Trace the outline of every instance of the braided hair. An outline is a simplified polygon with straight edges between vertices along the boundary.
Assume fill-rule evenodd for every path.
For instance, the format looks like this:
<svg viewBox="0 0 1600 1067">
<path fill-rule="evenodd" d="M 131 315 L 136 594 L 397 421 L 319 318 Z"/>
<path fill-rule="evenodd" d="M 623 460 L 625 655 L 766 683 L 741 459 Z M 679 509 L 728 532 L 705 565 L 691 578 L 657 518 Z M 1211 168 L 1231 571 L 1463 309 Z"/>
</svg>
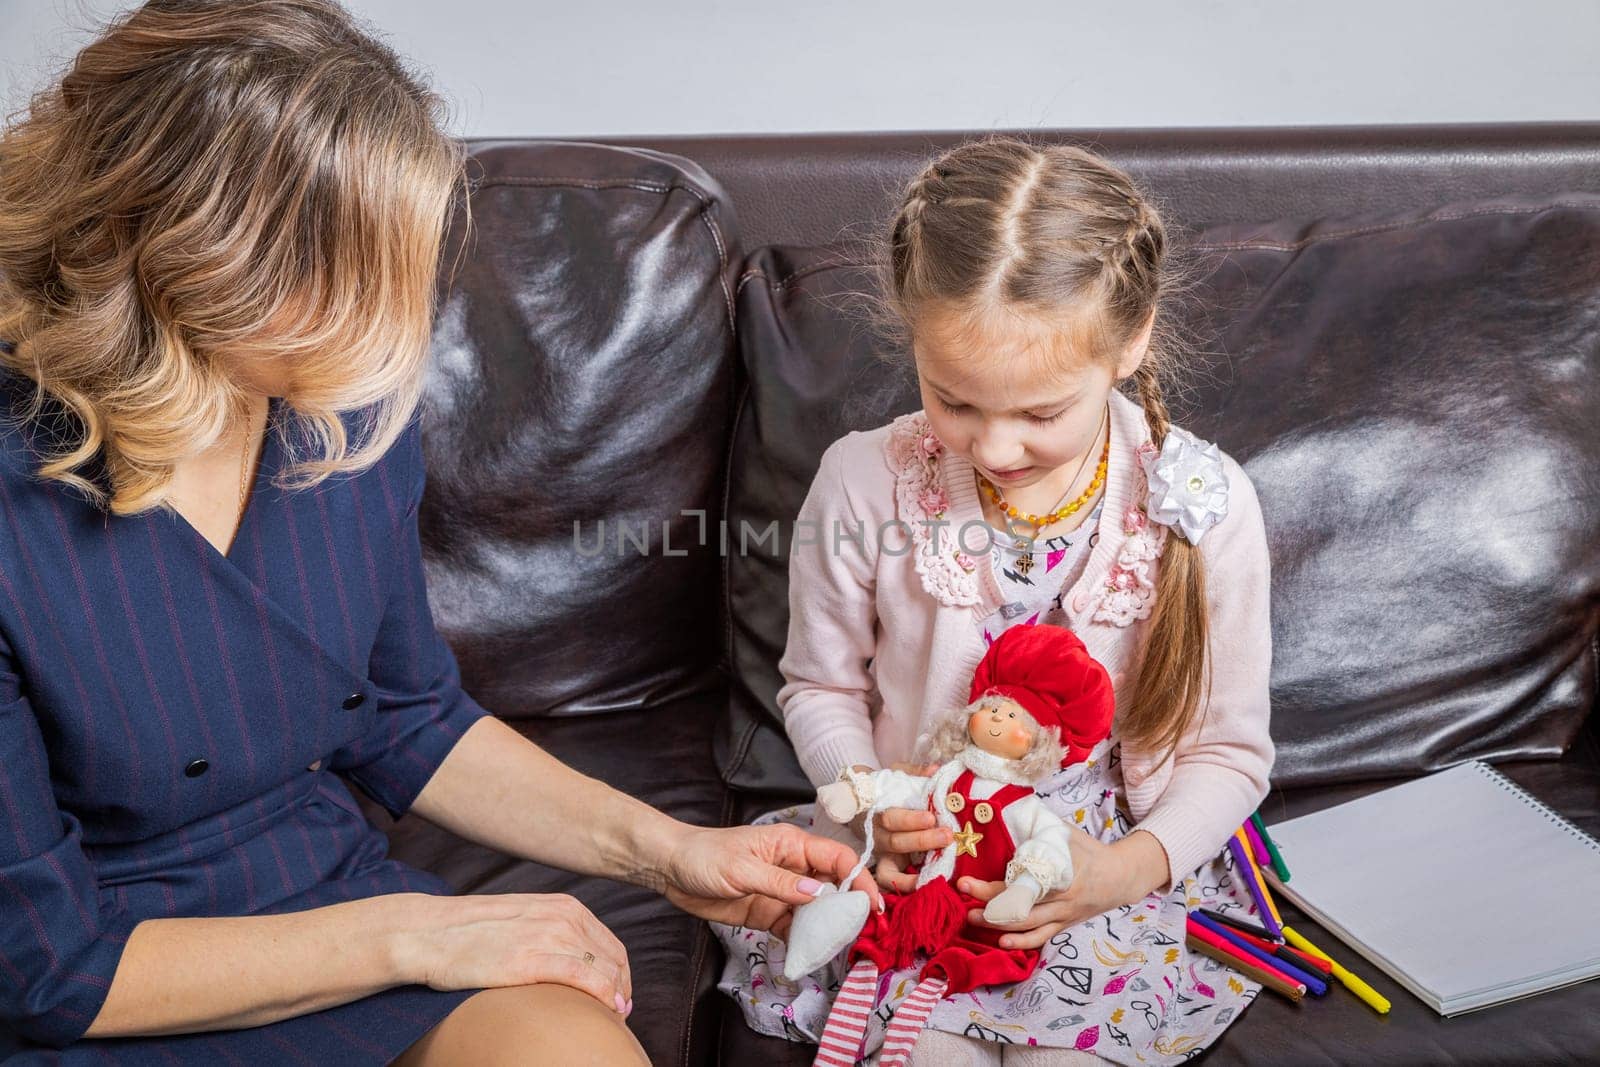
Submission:
<svg viewBox="0 0 1600 1067">
<path fill-rule="evenodd" d="M 919 312 L 939 305 L 975 315 L 1001 307 L 1055 320 L 1079 335 L 1073 348 L 1114 363 L 1148 329 L 1151 338 L 1140 366 L 1121 386 L 1140 404 L 1153 441 L 1159 448 L 1172 425 L 1164 383 L 1182 369 L 1183 340 L 1160 313 L 1187 280 L 1170 255 L 1168 228 L 1160 212 L 1125 171 L 1087 148 L 1069 144 L 1037 144 L 1015 137 L 997 135 L 961 143 L 929 162 L 906 186 L 888 227 L 886 247 L 879 258 L 881 298 L 902 336 L 915 336 Z M 1132 690 L 1120 703 L 1119 736 L 1167 757 L 1202 716 L 1210 673 L 1205 577 L 1198 548 L 1179 536 L 1168 537 L 1158 569 L 1156 597 Z"/>
</svg>

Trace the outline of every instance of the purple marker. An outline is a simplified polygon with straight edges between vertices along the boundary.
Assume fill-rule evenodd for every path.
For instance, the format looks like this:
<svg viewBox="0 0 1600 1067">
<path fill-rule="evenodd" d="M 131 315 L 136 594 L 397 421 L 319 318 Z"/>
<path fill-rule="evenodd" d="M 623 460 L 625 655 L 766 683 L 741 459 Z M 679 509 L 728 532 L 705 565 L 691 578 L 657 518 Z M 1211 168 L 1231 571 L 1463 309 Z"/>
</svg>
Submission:
<svg viewBox="0 0 1600 1067">
<path fill-rule="evenodd" d="M 1244 880 L 1256 904 L 1259 919 L 1262 925 L 1274 939 L 1282 939 L 1283 935 L 1282 929 L 1275 919 L 1270 908 L 1267 904 L 1264 889 L 1257 880 L 1248 855 L 1237 834 L 1228 838 L 1228 847 L 1234 858 L 1236 867 L 1236 874 Z"/>
<path fill-rule="evenodd" d="M 1259 866 L 1270 866 L 1272 861 L 1270 854 L 1265 846 L 1252 821 L 1248 820 L 1242 825 L 1251 846 L 1251 851 L 1256 861 Z"/>
</svg>

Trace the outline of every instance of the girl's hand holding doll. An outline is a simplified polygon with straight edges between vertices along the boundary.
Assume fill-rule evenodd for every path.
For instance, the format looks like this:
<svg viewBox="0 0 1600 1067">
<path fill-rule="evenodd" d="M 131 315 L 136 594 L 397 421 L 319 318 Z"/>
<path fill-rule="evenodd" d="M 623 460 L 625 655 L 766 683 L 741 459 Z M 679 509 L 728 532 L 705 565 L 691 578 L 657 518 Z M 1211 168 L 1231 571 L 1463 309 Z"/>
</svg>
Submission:
<svg viewBox="0 0 1600 1067">
<path fill-rule="evenodd" d="M 875 867 L 877 884 L 883 888 L 904 893 L 910 893 L 915 885 L 915 876 L 903 870 L 912 855 L 935 851 L 949 845 L 953 839 L 952 831 L 940 825 L 932 812 L 924 808 L 890 807 L 874 815 L 876 852 L 880 858 Z M 838 794 L 840 806 L 835 821 L 846 822 L 849 817 L 846 813 L 853 810 L 853 799 L 844 783 L 833 783 L 819 790 L 819 801 L 827 811 L 830 795 Z M 894 761 L 888 769 L 909 775 L 931 777 L 938 769 L 939 763 L 916 764 Z M 857 763 L 851 770 L 865 774 L 872 773 L 874 768 Z"/>
<path fill-rule="evenodd" d="M 1010 931 L 1000 942 L 1003 948 L 1040 948 L 1063 929 L 1122 906 L 1143 900 L 1149 893 L 1165 885 L 1169 877 L 1165 850 L 1152 834 L 1138 829 L 1109 845 L 1085 833 L 1073 833 L 1069 839 L 1074 871 L 1072 884 L 1044 895 L 1022 921 L 1004 924 L 985 921 L 982 909 L 969 909 L 968 918 L 971 923 Z M 1007 888 L 1003 881 L 985 882 L 970 878 L 959 879 L 957 888 L 987 903 Z"/>
<path fill-rule="evenodd" d="M 938 850 L 950 844 L 953 838 L 951 830 L 940 825 L 932 812 L 922 808 L 895 807 L 886 809 L 875 816 L 875 831 L 880 859 L 875 868 L 878 886 L 907 894 L 914 888 L 915 876 L 904 872 L 904 867 L 913 855 Z M 890 764 L 890 769 L 913 775 L 930 776 L 938 770 L 938 763 L 918 764 L 896 762 Z M 868 773 L 873 769 L 859 764 L 853 769 Z"/>
<path fill-rule="evenodd" d="M 945 828 L 949 843 L 925 852 L 917 874 L 885 864 L 885 909 L 873 915 L 859 898 L 820 902 L 797 916 L 785 974 L 792 982 L 848 948 L 849 971 L 822 1033 L 824 1047 L 860 1048 L 863 1005 L 872 1004 L 880 975 L 918 965 L 918 981 L 905 1003 L 932 1003 L 948 995 L 1025 980 L 1039 965 L 1039 950 L 999 944 L 971 928 L 980 923 L 1001 929 L 1030 922 L 1049 889 L 1075 887 L 1070 904 L 1127 894 L 1138 875 L 1119 880 L 1123 866 L 1101 855 L 1097 874 L 1091 871 L 1087 891 L 1077 885 L 1074 837 L 1088 838 L 1048 808 L 1034 786 L 1040 779 L 1081 760 L 1109 734 L 1114 705 L 1109 676 L 1070 629 L 1028 623 L 1010 628 L 993 640 L 973 675 L 968 704 L 935 717 L 917 744 L 928 766 L 877 771 L 855 765 L 816 790 L 819 809 L 841 825 L 860 815 L 896 810 L 884 827 L 899 846 L 932 845 L 930 820 Z M 895 1013 L 883 1045 L 909 1048 L 927 1015 Z M 982 898 L 964 890 L 974 879 L 990 891 Z M 876 853 L 876 823 L 865 848 Z"/>
</svg>

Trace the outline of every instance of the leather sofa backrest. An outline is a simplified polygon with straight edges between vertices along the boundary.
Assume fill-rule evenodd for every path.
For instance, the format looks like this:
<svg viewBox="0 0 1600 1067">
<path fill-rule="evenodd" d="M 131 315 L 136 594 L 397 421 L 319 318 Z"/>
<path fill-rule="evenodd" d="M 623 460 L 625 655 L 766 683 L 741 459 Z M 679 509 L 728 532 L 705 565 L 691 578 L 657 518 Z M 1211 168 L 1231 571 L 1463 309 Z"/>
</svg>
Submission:
<svg viewBox="0 0 1600 1067">
<path fill-rule="evenodd" d="M 1490 196 L 1509 191 L 1539 195 L 1574 190 L 1600 191 L 1600 123 L 1531 123 L 1343 126 L 1014 130 L 1034 140 L 1081 142 L 1123 166 L 1159 197 L 1168 220 L 1192 231 L 1239 221 L 1342 216 L 1369 211 L 1392 212 Z M 936 153 L 978 132 L 917 131 L 635 138 L 630 143 L 693 158 L 719 182 L 738 209 L 746 249 L 767 245 L 820 246 L 877 234 L 906 182 Z"/>
<path fill-rule="evenodd" d="M 732 214 L 717 184 L 692 163 L 651 152 L 566 142 L 517 141 L 474 145 L 470 230 L 457 215 L 447 245 L 423 419 L 429 481 L 421 512 L 432 607 L 440 628 L 457 652 L 466 689 L 503 718 L 584 713 L 635 707 L 714 687 L 723 643 L 719 621 L 720 569 L 715 536 L 733 395 L 733 289 L 739 262 Z"/>
<path fill-rule="evenodd" d="M 1273 733 L 1278 749 L 1276 786 L 1414 775 L 1472 758 L 1496 760 L 1558 757 L 1575 740 L 1595 705 L 1600 582 L 1600 319 L 1600 193 L 1568 193 L 1555 196 L 1511 195 L 1417 211 L 1210 228 L 1195 248 L 1214 268 L 1193 303 L 1193 333 L 1210 339 L 1218 358 L 1187 397 L 1188 429 L 1223 446 L 1244 465 L 1260 495 L 1273 559 Z"/>
</svg>

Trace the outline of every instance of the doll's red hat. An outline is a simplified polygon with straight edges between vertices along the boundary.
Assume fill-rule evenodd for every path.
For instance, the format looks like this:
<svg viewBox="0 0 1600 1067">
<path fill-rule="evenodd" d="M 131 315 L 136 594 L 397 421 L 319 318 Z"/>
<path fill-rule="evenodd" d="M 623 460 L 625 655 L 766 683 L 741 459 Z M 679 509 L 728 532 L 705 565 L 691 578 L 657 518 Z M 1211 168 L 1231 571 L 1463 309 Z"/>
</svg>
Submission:
<svg viewBox="0 0 1600 1067">
<path fill-rule="evenodd" d="M 1007 628 L 991 645 L 975 670 L 968 703 L 994 692 L 1016 700 L 1043 727 L 1056 729 L 1066 752 L 1062 767 L 1082 761 L 1097 743 L 1109 735 L 1115 707 L 1113 687 L 1107 669 L 1090 655 L 1080 638 L 1068 628 L 1047 624 L 1020 624 Z"/>
</svg>

